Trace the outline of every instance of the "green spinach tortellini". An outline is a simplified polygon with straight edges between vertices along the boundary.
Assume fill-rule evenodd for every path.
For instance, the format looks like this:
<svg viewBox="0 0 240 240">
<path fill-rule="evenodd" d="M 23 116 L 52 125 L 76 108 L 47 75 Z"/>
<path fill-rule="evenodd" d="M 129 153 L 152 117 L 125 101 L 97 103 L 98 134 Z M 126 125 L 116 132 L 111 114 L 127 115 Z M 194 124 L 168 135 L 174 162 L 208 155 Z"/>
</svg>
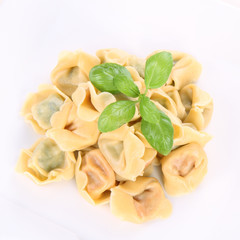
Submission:
<svg viewBox="0 0 240 240">
<path fill-rule="evenodd" d="M 70 111 L 73 105 L 72 101 L 64 94 L 58 89 L 54 86 L 50 85 L 40 85 L 37 93 L 30 94 L 27 99 L 22 109 L 22 114 L 27 122 L 30 122 L 36 132 L 40 134 L 44 134 L 48 129 L 55 128 L 64 128 L 66 124 Z"/>
<path fill-rule="evenodd" d="M 48 172 L 54 169 L 62 167 L 64 165 L 64 161 L 65 155 L 63 151 L 61 151 L 54 141 L 48 138 L 40 142 L 33 152 L 33 157 L 38 161 L 38 165 L 47 172 Z"/>
<path fill-rule="evenodd" d="M 23 173 L 31 178 L 35 183 L 40 185 L 61 180 L 61 179 L 68 180 L 74 177 L 74 170 L 76 159 L 73 152 L 66 152 L 62 151 L 56 143 L 52 139 L 48 138 L 40 138 L 29 150 L 23 149 L 21 152 L 20 157 L 17 164 L 16 170 L 21 173 Z"/>
<path fill-rule="evenodd" d="M 64 102 L 63 98 L 60 95 L 56 94 L 51 94 L 49 97 L 37 104 L 32 107 L 32 112 L 35 119 L 38 122 L 39 126 L 45 129 L 47 129 L 51 128 L 51 118 L 54 113 L 58 111 L 59 111 L 61 106 Z"/>
</svg>

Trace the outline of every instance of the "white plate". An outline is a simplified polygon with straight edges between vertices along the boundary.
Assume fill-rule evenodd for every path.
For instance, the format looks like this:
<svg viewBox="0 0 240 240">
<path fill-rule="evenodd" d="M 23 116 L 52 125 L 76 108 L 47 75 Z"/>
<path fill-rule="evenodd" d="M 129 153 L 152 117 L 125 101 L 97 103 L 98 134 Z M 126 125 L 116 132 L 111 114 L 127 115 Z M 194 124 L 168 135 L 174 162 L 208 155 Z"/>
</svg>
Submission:
<svg viewBox="0 0 240 240">
<path fill-rule="evenodd" d="M 0 198 L 2 198 L 0 208 L 0 239 L 34 239 L 30 236 L 50 236 L 44 239 L 76 239 L 76 235 L 81 239 L 144 239 L 148 238 L 173 239 L 240 239 L 239 226 L 240 210 L 239 206 L 240 198 L 239 190 L 240 176 L 239 138 L 240 132 L 239 124 L 240 66 L 240 9 L 219 1 L 177 1 L 136 1 L 123 0 L 119 1 L 65 1 L 55 0 L 23 1 L 1 0 L 0 5 L 0 35 L 1 130 Z M 120 221 L 111 214 L 108 206 L 94 207 L 85 202 L 78 193 L 74 181 L 57 183 L 42 187 L 38 187 L 27 178 L 14 172 L 14 168 L 21 148 L 28 148 L 38 137 L 19 115 L 20 108 L 28 93 L 36 91 L 38 84 L 50 82 L 49 75 L 57 60 L 58 53 L 62 50 L 74 50 L 80 48 L 93 54 L 98 48 L 117 47 L 142 57 L 157 49 L 172 49 L 185 51 L 195 56 L 203 64 L 203 71 L 198 85 L 211 94 L 214 100 L 214 113 L 212 121 L 207 131 L 215 137 L 206 147 L 209 160 L 209 172 L 200 187 L 191 194 L 178 198 L 169 197 L 173 205 L 173 214 L 169 219 L 153 221 L 142 225 L 137 225 Z M 53 238 L 52 232 L 57 232 Z"/>
</svg>

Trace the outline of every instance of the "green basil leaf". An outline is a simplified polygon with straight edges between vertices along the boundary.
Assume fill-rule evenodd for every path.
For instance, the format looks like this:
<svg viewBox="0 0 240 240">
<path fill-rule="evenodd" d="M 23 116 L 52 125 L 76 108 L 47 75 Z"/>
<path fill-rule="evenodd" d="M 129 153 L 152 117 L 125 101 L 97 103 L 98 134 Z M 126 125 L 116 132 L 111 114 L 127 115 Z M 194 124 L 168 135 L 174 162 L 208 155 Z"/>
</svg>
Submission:
<svg viewBox="0 0 240 240">
<path fill-rule="evenodd" d="M 119 91 L 127 96 L 135 98 L 139 96 L 140 94 L 140 92 L 138 88 L 135 84 L 131 76 L 130 72 L 127 72 L 130 74 L 124 74 L 126 75 L 120 74 L 114 77 L 114 83 L 117 88 Z M 126 70 L 128 71 L 127 68 Z"/>
<path fill-rule="evenodd" d="M 98 129 L 102 132 L 107 132 L 112 131 L 119 128 L 120 127 L 124 124 L 130 121 L 133 117 L 135 113 L 135 102 L 131 101 L 129 101 L 123 100 L 125 101 L 118 101 L 111 104 L 107 106 L 101 114 L 98 121 Z"/>
<path fill-rule="evenodd" d="M 150 99 L 150 98 L 144 95 L 140 95 L 139 100 L 140 98 L 140 113 L 142 118 L 146 121 L 153 123 L 157 123 L 159 121 L 160 117 L 160 111 L 156 106 Z"/>
<path fill-rule="evenodd" d="M 104 64 L 97 65 L 93 67 L 90 71 L 89 76 L 89 78 L 93 85 L 99 90 L 103 92 L 109 92 L 115 94 L 120 93 L 120 92 L 114 83 L 114 79 L 117 75 L 121 74 L 122 75 L 130 75 L 131 78 L 131 76 L 128 70 L 124 67 L 118 64 L 112 63 L 102 63 Z"/>
<path fill-rule="evenodd" d="M 160 111 L 160 117 L 159 121 L 155 123 L 151 123 L 142 119 L 141 124 L 141 130 L 143 134 L 151 146 L 163 155 L 168 155 L 172 148 L 173 144 L 173 138 L 174 130 L 171 121 L 168 117 L 167 115 Z"/>
<path fill-rule="evenodd" d="M 145 82 L 147 89 L 152 88 L 158 88 L 164 85 L 168 79 L 169 76 L 171 72 L 173 65 L 173 61 L 171 53 L 163 51 L 154 55 L 147 59 L 145 69 Z"/>
</svg>

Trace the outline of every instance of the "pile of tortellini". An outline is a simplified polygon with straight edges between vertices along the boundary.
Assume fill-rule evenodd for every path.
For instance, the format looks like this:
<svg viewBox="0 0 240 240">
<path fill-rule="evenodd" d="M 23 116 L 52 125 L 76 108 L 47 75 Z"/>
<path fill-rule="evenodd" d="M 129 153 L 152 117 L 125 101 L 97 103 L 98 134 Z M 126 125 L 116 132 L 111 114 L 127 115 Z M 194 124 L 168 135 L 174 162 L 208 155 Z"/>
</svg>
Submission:
<svg viewBox="0 0 240 240">
<path fill-rule="evenodd" d="M 172 208 L 170 201 L 166 198 L 162 187 L 157 179 L 151 176 L 153 167 L 162 172 L 164 187 L 168 195 L 180 195 L 193 191 L 200 183 L 207 172 L 207 157 L 203 149 L 204 145 L 211 139 L 210 135 L 202 131 L 208 124 L 211 118 L 213 109 L 213 101 L 210 95 L 192 83 L 197 81 L 201 72 L 201 65 L 191 56 L 185 53 L 174 51 L 169 51 L 172 55 L 174 63 L 172 71 L 166 84 L 161 88 L 149 90 L 147 94 L 157 107 L 169 116 L 174 128 L 174 142 L 172 151 L 167 156 L 163 156 L 153 149 L 141 132 L 140 120 L 138 105 L 133 120 L 118 129 L 108 133 L 100 133 L 98 129 L 98 118 L 106 106 L 116 101 L 129 98 L 122 94 L 115 95 L 97 90 L 89 80 L 89 72 L 96 65 L 107 62 L 120 64 L 127 68 L 141 93 L 145 92 L 144 75 L 145 60 L 117 49 L 103 49 L 96 51 L 96 57 L 81 51 L 61 53 L 57 65 L 51 73 L 52 84 L 39 85 L 38 92 L 29 95 L 22 109 L 22 114 L 27 122 L 31 124 L 34 130 L 43 136 L 29 149 L 22 151 L 16 167 L 17 171 L 28 176 L 37 184 L 41 185 L 62 180 L 68 180 L 75 178 L 79 193 L 89 202 L 94 205 L 109 203 L 112 213 L 121 219 L 136 223 L 140 223 L 157 218 L 166 218 L 171 214 Z M 156 51 L 149 56 L 161 51 Z"/>
</svg>

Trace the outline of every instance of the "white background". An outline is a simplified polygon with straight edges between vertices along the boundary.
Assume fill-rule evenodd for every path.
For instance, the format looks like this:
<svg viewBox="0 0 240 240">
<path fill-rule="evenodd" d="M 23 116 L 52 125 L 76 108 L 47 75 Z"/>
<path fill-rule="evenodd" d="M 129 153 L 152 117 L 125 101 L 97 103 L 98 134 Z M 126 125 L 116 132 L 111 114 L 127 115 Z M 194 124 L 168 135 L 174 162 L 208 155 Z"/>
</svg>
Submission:
<svg viewBox="0 0 240 240">
<path fill-rule="evenodd" d="M 0 5 L 0 102 L 1 116 L 0 120 L 1 134 L 0 185 L 0 239 L 90 239 L 181 239 L 240 239 L 240 192 L 240 159 L 239 155 L 240 147 L 239 107 L 240 87 L 240 9 L 219 1 L 210 0 L 192 1 L 180 0 L 157 1 L 149 0 L 93 1 L 53 0 L 25 1 L 1 0 Z M 63 50 L 75 50 L 79 48 L 93 54 L 99 48 L 117 47 L 139 56 L 144 57 L 156 49 L 173 49 L 187 52 L 195 56 L 203 64 L 203 71 L 198 85 L 212 95 L 215 104 L 213 119 L 207 130 L 215 138 L 205 147 L 209 160 L 209 172 L 200 187 L 192 194 L 177 198 L 169 197 L 173 205 L 173 214 L 169 219 L 153 221 L 142 225 L 137 225 L 120 221 L 111 214 L 108 206 L 94 207 L 85 202 L 78 193 L 74 181 L 55 183 L 40 188 L 27 178 L 14 172 L 14 168 L 21 148 L 29 148 L 38 137 L 18 114 L 28 92 L 36 92 L 38 84 L 50 82 L 49 75 L 57 61 L 58 53 Z M 237 6 L 240 2 L 227 0 Z"/>
</svg>

